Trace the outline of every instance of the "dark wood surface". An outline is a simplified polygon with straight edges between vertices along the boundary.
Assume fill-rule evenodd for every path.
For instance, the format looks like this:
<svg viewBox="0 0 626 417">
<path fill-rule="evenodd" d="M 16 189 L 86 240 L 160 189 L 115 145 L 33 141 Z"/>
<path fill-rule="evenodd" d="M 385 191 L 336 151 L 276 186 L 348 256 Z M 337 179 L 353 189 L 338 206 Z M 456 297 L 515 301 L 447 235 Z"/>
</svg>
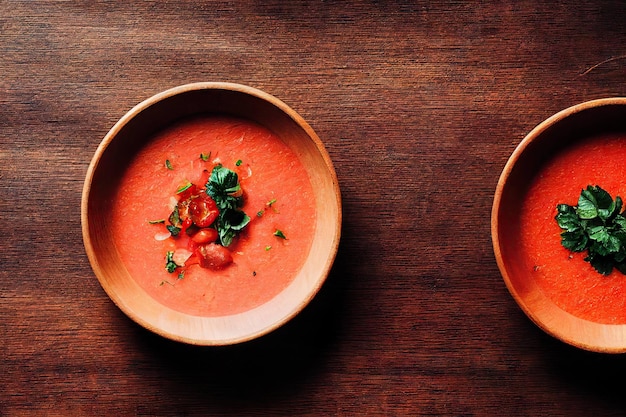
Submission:
<svg viewBox="0 0 626 417">
<path fill-rule="evenodd" d="M 509 155 L 529 130 L 556 111 L 590 99 L 626 95 L 626 4 L 622 1 L 354 1 L 268 1 L 208 2 L 0 1 L 0 416 L 193 416 L 228 415 L 621 416 L 626 412 L 626 356 L 582 352 L 545 335 L 526 318 L 507 291 L 494 259 L 490 237 L 490 210 L 498 177 Z M 164 89 L 195 81 L 231 81 L 257 87 L 281 99 L 302 115 L 322 138 L 335 164 L 343 195 L 344 228 L 338 257 L 326 285 L 306 310 L 284 327 L 256 341 L 224 348 L 204 348 L 178 344 L 151 334 L 128 319 L 106 296 L 91 269 L 83 248 L 80 224 L 81 191 L 88 164 L 103 136 L 124 113 L 139 102 Z"/>
</svg>

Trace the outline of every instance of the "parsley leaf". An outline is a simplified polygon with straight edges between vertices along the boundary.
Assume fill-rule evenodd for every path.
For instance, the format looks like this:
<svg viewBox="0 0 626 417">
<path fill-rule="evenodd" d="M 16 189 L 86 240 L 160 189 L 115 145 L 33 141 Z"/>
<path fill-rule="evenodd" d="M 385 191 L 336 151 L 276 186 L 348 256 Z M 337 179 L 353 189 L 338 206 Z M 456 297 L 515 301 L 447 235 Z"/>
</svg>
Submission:
<svg viewBox="0 0 626 417">
<path fill-rule="evenodd" d="M 243 203 L 243 199 L 237 173 L 221 165 L 217 165 L 213 169 L 210 177 L 206 185 L 206 192 L 216 203 L 220 209 L 233 208 L 240 207 Z"/>
<path fill-rule="evenodd" d="M 590 186 L 581 191 L 577 206 L 572 206 L 565 204 L 558 204 L 555 219 L 562 230 L 561 237 L 562 246 L 573 252 L 580 252 L 587 251 L 587 256 L 583 259 L 590 263 L 595 270 L 603 275 L 609 275 L 615 268 L 626 275 L 626 217 L 622 210 L 623 204 L 621 197 L 617 196 L 614 200 L 609 193 L 598 186 Z"/>
<path fill-rule="evenodd" d="M 244 204 L 243 195 L 237 173 L 220 165 L 216 165 L 213 169 L 206 185 L 206 192 L 216 203 L 220 213 L 217 220 L 217 229 L 221 244 L 226 247 L 230 245 L 235 237 L 250 221 L 250 217 L 239 208 Z"/>
<path fill-rule="evenodd" d="M 221 211 L 217 221 L 217 228 L 221 244 L 227 248 L 232 242 L 235 236 L 250 222 L 250 218 L 245 212 L 229 208 L 227 208 Z"/>
</svg>

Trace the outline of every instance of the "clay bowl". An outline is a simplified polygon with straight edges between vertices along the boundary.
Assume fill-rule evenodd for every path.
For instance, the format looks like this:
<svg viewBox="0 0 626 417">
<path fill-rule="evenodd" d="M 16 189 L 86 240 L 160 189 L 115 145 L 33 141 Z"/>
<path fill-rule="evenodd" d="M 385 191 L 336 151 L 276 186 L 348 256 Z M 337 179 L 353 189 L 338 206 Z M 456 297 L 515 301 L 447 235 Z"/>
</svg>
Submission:
<svg viewBox="0 0 626 417">
<path fill-rule="evenodd" d="M 227 345 L 254 339 L 277 328 L 295 316 L 311 301 L 327 278 L 338 249 L 341 225 L 341 202 L 337 178 L 331 161 L 321 141 L 309 125 L 294 111 L 275 97 L 253 88 L 231 83 L 194 83 L 173 88 L 151 97 L 134 107 L 115 124 L 98 147 L 88 169 L 82 196 L 81 216 L 84 245 L 93 270 L 102 287 L 115 304 L 130 318 L 147 329 L 172 340 L 197 345 Z M 314 190 L 317 216 L 312 246 L 303 267 L 289 286 L 270 301 L 250 311 L 221 317 L 202 317 L 181 313 L 162 305 L 144 291 L 127 271 L 113 243 L 110 228 L 110 202 L 122 169 L 130 160 L 155 134 L 182 118 L 206 114 L 222 114 L 251 120 L 269 129 L 281 138 L 304 163 Z"/>
<path fill-rule="evenodd" d="M 534 128 L 523 140 L 515 150 L 506 164 L 497 184 L 492 210 L 491 224 L 492 240 L 496 261 L 508 289 L 525 314 L 538 326 L 552 336 L 564 342 L 585 350 L 612 353 L 626 352 L 626 324 L 603 324 L 579 318 L 562 309 L 545 294 L 535 281 L 521 254 L 519 237 L 520 233 L 519 221 L 522 203 L 532 180 L 549 158 L 581 139 L 599 135 L 619 133 L 626 134 L 626 98 L 609 98 L 582 103 L 557 113 Z M 598 279 L 606 279 L 598 274 Z M 541 244 L 541 237 L 536 244 Z"/>
</svg>

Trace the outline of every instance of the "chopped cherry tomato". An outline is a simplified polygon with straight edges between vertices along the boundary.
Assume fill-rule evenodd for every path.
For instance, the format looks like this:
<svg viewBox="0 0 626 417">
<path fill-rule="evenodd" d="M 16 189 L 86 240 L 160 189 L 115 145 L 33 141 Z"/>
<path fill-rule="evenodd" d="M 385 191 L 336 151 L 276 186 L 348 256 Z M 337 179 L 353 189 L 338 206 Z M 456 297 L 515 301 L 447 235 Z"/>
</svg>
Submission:
<svg viewBox="0 0 626 417">
<path fill-rule="evenodd" d="M 232 255 L 228 249 L 215 243 L 209 243 L 198 246 L 195 253 L 199 261 L 199 265 L 204 268 L 215 269 L 221 269 L 227 266 L 233 262 Z"/>
<path fill-rule="evenodd" d="M 203 228 L 191 236 L 191 240 L 197 243 L 205 243 L 214 242 L 218 237 L 218 233 L 216 229 L 210 228 Z"/>
<path fill-rule="evenodd" d="M 187 246 L 186 244 L 187 250 L 191 251 L 194 255 L 193 257 L 196 257 L 197 247 L 201 245 L 197 243 L 190 238 L 190 239 L 187 240 Z"/>
<path fill-rule="evenodd" d="M 181 232 L 179 233 L 185 233 L 186 230 L 191 226 L 192 226 L 193 222 L 191 218 L 187 218 L 183 220 L 181 227 Z"/>
<path fill-rule="evenodd" d="M 205 227 L 209 227 L 217 218 L 219 214 L 219 210 L 214 200 L 213 200 L 208 195 L 200 195 L 192 198 L 188 205 L 189 215 L 195 225 L 202 228 Z"/>
<path fill-rule="evenodd" d="M 180 200 L 177 205 L 178 215 L 180 220 L 183 221 L 188 218 L 190 217 L 189 210 L 189 204 L 190 200 Z"/>
</svg>

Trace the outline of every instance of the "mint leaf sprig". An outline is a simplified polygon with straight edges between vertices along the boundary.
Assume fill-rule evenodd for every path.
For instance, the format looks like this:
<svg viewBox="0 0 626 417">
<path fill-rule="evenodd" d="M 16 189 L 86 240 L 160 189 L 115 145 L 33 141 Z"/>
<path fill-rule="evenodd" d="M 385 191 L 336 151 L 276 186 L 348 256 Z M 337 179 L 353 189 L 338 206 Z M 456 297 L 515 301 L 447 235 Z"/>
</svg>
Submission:
<svg viewBox="0 0 626 417">
<path fill-rule="evenodd" d="M 618 195 L 614 200 L 609 193 L 598 186 L 589 186 L 581 191 L 577 206 L 572 206 L 565 204 L 558 204 L 555 219 L 562 230 L 561 237 L 562 246 L 573 252 L 588 252 L 584 260 L 590 263 L 595 270 L 605 276 L 610 274 L 614 268 L 626 275 L 626 220 L 622 199 Z"/>
</svg>

